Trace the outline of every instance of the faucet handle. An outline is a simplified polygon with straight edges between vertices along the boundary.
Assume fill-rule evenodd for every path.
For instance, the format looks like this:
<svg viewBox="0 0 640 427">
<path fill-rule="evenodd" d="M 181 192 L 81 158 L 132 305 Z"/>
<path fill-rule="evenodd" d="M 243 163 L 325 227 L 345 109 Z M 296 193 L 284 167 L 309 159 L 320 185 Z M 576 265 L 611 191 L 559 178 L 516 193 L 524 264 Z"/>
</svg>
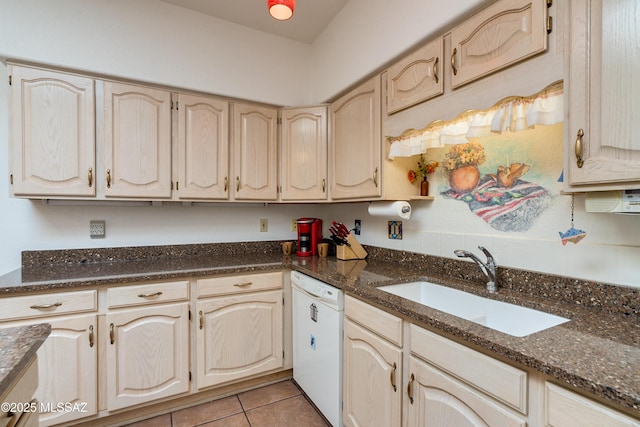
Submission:
<svg viewBox="0 0 640 427">
<path fill-rule="evenodd" d="M 486 248 L 482 246 L 478 246 L 478 249 L 482 251 L 484 253 L 487 258 L 487 263 L 494 263 L 494 259 L 492 255 Z"/>
</svg>

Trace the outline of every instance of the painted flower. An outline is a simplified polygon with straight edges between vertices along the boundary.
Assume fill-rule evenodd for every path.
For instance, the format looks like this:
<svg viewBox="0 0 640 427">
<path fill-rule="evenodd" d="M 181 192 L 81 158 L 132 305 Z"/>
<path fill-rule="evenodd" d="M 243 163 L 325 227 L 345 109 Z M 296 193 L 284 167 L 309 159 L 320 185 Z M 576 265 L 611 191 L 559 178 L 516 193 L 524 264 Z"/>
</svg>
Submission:
<svg viewBox="0 0 640 427">
<path fill-rule="evenodd" d="M 459 144 L 452 146 L 447 154 L 445 154 L 442 165 L 446 170 L 451 171 L 460 167 L 468 165 L 474 165 L 476 166 L 482 164 L 486 159 L 484 150 L 481 144 L 473 142 L 463 144 Z"/>
</svg>

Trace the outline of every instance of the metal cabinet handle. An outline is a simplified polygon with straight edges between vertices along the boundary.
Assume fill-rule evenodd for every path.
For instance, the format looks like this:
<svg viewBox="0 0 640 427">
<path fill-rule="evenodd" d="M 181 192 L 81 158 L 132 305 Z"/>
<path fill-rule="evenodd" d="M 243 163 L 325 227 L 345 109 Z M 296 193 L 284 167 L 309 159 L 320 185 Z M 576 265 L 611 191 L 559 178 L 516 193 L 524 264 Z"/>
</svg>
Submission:
<svg viewBox="0 0 640 427">
<path fill-rule="evenodd" d="M 578 168 L 582 168 L 584 163 L 583 158 L 582 160 L 583 152 L 583 139 L 584 133 L 583 129 L 579 129 L 577 133 L 577 136 L 575 144 L 575 152 L 577 160 L 577 164 Z"/>
<path fill-rule="evenodd" d="M 249 282 L 236 283 L 232 286 L 239 287 L 244 287 L 249 286 L 253 284 L 251 281 L 247 281 Z"/>
<path fill-rule="evenodd" d="M 92 187 L 93 177 L 93 175 L 92 168 L 89 168 L 88 171 L 88 183 L 89 187 Z"/>
<path fill-rule="evenodd" d="M 407 393 L 411 404 L 415 403 L 414 402 L 413 393 L 413 383 L 415 379 L 414 374 L 411 374 L 409 383 L 408 384 L 407 389 Z"/>
<path fill-rule="evenodd" d="M 238 175 L 236 178 L 236 192 L 239 192 L 240 188 L 240 179 Z"/>
<path fill-rule="evenodd" d="M 111 323 L 110 326 L 110 330 L 109 334 L 110 338 L 110 343 L 113 345 L 115 341 L 115 328 L 113 323 Z"/>
<path fill-rule="evenodd" d="M 455 65 L 455 61 L 457 52 L 457 48 L 454 48 L 451 58 L 451 64 L 454 76 L 457 75 L 457 69 Z"/>
<path fill-rule="evenodd" d="M 433 71 L 434 77 L 436 83 L 439 83 L 438 68 L 439 61 L 439 57 L 436 57 L 433 67 Z"/>
<path fill-rule="evenodd" d="M 394 361 L 390 374 L 390 380 L 392 387 L 395 393 L 397 390 L 396 381 L 396 377 L 397 365 Z"/>
<path fill-rule="evenodd" d="M 93 325 L 90 325 L 89 328 L 89 342 L 91 349 L 94 345 L 94 330 Z"/>
<path fill-rule="evenodd" d="M 204 321 L 203 316 L 203 312 L 201 311 L 199 311 L 199 329 L 203 329 L 203 325 Z"/>
<path fill-rule="evenodd" d="M 52 303 L 35 305 L 30 306 L 31 309 L 47 309 L 60 306 L 63 304 L 60 302 L 54 302 L 56 303 Z"/>
<path fill-rule="evenodd" d="M 162 293 L 161 291 L 157 291 L 157 292 L 148 293 L 144 293 L 138 294 L 138 297 L 143 298 L 156 297 L 162 295 Z"/>
<path fill-rule="evenodd" d="M 326 192 L 326 179 L 323 179 L 322 182 L 322 191 L 323 193 Z"/>
<path fill-rule="evenodd" d="M 227 192 L 228 188 L 228 178 L 226 175 L 224 178 L 224 192 Z"/>
<path fill-rule="evenodd" d="M 378 167 L 376 167 L 374 173 L 373 178 L 374 184 L 377 189 L 378 185 Z"/>
<path fill-rule="evenodd" d="M 110 188 L 111 186 L 111 174 L 110 169 L 107 169 L 106 172 L 106 176 L 107 188 Z"/>
</svg>

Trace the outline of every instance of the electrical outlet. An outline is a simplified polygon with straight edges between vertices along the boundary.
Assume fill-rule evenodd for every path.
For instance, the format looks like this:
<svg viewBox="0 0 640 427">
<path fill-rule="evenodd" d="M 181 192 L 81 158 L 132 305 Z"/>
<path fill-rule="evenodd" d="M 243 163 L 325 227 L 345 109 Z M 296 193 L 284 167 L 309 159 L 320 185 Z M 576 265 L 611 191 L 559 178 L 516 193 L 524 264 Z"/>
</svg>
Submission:
<svg viewBox="0 0 640 427">
<path fill-rule="evenodd" d="M 260 226 L 260 232 L 267 232 L 268 230 L 268 219 L 260 219 L 259 228 Z"/>
<path fill-rule="evenodd" d="M 402 240 L 402 221 L 388 221 L 388 238 L 391 239 L 398 240 Z"/>
<path fill-rule="evenodd" d="M 292 219 L 291 222 L 291 231 L 297 231 L 297 219 Z"/>
<path fill-rule="evenodd" d="M 355 220 L 354 229 L 354 234 L 356 235 L 360 235 L 361 233 L 361 220 L 357 219 Z"/>
<path fill-rule="evenodd" d="M 104 238 L 105 236 L 105 221 L 91 220 L 90 222 L 90 226 L 89 230 L 91 239 L 92 238 Z"/>
</svg>

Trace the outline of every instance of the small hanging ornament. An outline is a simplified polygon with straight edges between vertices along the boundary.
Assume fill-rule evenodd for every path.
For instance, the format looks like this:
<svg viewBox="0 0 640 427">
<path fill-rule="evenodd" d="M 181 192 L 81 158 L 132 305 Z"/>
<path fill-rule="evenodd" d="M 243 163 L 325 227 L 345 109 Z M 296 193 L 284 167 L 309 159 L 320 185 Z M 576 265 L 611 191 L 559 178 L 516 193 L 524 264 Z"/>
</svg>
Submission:
<svg viewBox="0 0 640 427">
<path fill-rule="evenodd" d="M 571 208 L 571 227 L 565 232 L 559 232 L 562 241 L 563 247 L 568 241 L 576 244 L 586 236 L 586 231 L 574 228 L 574 215 L 575 201 L 575 197 L 572 193 Z"/>
</svg>

